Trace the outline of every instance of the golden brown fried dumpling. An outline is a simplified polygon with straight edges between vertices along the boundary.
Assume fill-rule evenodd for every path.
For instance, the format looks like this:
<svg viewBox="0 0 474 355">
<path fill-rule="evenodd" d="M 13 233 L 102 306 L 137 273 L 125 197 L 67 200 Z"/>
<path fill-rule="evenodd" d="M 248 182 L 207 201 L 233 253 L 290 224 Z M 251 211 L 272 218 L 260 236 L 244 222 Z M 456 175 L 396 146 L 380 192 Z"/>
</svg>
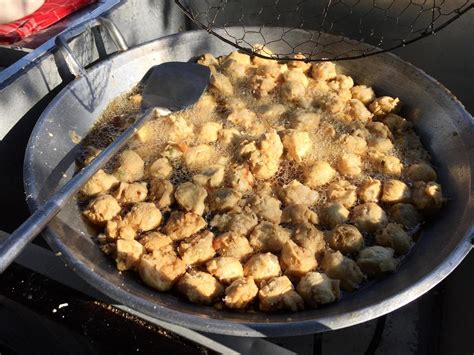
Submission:
<svg viewBox="0 0 474 355">
<path fill-rule="evenodd" d="M 104 225 L 110 220 L 120 213 L 121 208 L 118 202 L 115 198 L 108 194 L 104 194 L 99 196 L 91 201 L 83 212 L 84 215 L 91 223 L 99 225 Z"/>
<path fill-rule="evenodd" d="M 246 164 L 241 165 L 235 165 L 231 167 L 229 177 L 229 185 L 236 190 L 240 192 L 245 192 L 250 190 L 253 188 L 255 181 L 254 177 L 249 168 Z"/>
<path fill-rule="evenodd" d="M 308 272 L 316 269 L 317 265 L 317 262 L 313 251 L 305 248 L 301 247 L 291 240 L 289 240 L 283 247 L 281 253 L 280 259 L 284 269 L 286 275 L 293 276 L 302 276 Z"/>
<path fill-rule="evenodd" d="M 419 225 L 422 221 L 422 217 L 416 208 L 411 204 L 403 203 L 399 203 L 394 205 L 390 208 L 390 216 L 392 220 L 404 226 L 405 228 L 410 229 L 414 228 Z"/>
<path fill-rule="evenodd" d="M 277 199 L 271 196 L 263 194 L 256 194 L 251 197 L 248 204 L 251 210 L 261 219 L 278 224 L 280 223 L 282 212 L 280 208 L 281 202 Z"/>
<path fill-rule="evenodd" d="M 289 223 L 293 224 L 310 223 L 317 224 L 319 220 L 318 216 L 315 212 L 308 208 L 308 206 L 300 204 L 290 204 L 283 210 L 281 220 L 282 223 Z"/>
<path fill-rule="evenodd" d="M 126 215 L 123 220 L 124 224 L 131 226 L 134 230 L 139 231 L 149 231 L 154 229 L 158 227 L 162 220 L 162 216 L 160 210 L 152 203 L 144 202 L 140 202 L 132 207 L 132 208 Z"/>
<path fill-rule="evenodd" d="M 400 102 L 401 101 L 397 98 L 393 98 L 388 96 L 384 96 L 374 99 L 369 106 L 369 108 L 373 114 L 376 116 L 384 116 L 390 113 L 395 112 L 396 112 L 399 106 Z"/>
<path fill-rule="evenodd" d="M 225 166 L 218 164 L 212 164 L 200 170 L 198 174 L 194 175 L 192 179 L 195 184 L 207 188 L 213 188 L 218 187 L 222 185 L 224 181 L 225 171 Z"/>
<path fill-rule="evenodd" d="M 171 213 L 171 215 L 166 224 L 163 228 L 163 233 L 167 235 L 174 241 L 182 240 L 189 237 L 205 227 L 207 223 L 201 216 L 191 212 L 187 213 L 176 211 Z"/>
<path fill-rule="evenodd" d="M 245 211 L 241 212 L 233 212 L 225 214 L 219 215 L 215 215 L 210 223 L 211 227 L 215 227 L 222 232 L 233 232 L 239 235 L 246 236 L 258 223 L 258 219 L 254 213 L 250 211 Z"/>
<path fill-rule="evenodd" d="M 156 179 L 152 179 L 149 184 L 149 195 L 150 201 L 155 203 L 158 208 L 162 209 L 170 206 L 175 202 L 174 193 L 174 186 L 170 181 L 166 180 Z"/>
<path fill-rule="evenodd" d="M 142 257 L 138 266 L 138 270 L 141 278 L 146 284 L 160 291 L 169 291 L 178 279 L 186 273 L 186 266 L 184 262 L 173 253 L 154 253 L 142 256 Z"/>
<path fill-rule="evenodd" d="M 243 309 L 247 307 L 256 297 L 258 293 L 258 288 L 254 281 L 251 277 L 242 277 L 234 281 L 225 289 L 225 293 L 224 302 L 226 306 L 232 309 Z"/>
<path fill-rule="evenodd" d="M 312 141 L 309 134 L 307 132 L 294 130 L 286 130 L 283 136 L 282 141 L 284 147 L 286 151 L 287 158 L 290 160 L 293 160 L 297 162 L 301 162 L 305 156 L 309 153 L 312 147 Z"/>
<path fill-rule="evenodd" d="M 87 183 L 83 187 L 80 192 L 87 196 L 94 196 L 99 194 L 108 192 L 112 188 L 118 185 L 119 181 L 114 175 L 107 174 L 103 169 L 99 169 Z"/>
<path fill-rule="evenodd" d="M 201 216 L 204 212 L 205 206 L 205 200 L 207 197 L 207 191 L 202 187 L 190 182 L 186 182 L 177 186 L 176 190 L 174 195 L 177 202 L 185 211 L 195 213 Z"/>
<path fill-rule="evenodd" d="M 214 234 L 207 230 L 205 230 L 186 239 L 179 244 L 178 248 L 178 252 L 184 262 L 188 265 L 192 265 L 201 264 L 213 258 L 215 254 L 215 251 L 213 245 Z"/>
<path fill-rule="evenodd" d="M 253 253 L 253 248 L 251 247 L 247 238 L 243 236 L 239 235 L 234 232 L 228 232 L 222 234 L 218 236 L 214 239 L 214 247 L 218 254 L 218 255 L 222 256 L 233 257 L 239 260 L 245 259 Z"/>
<path fill-rule="evenodd" d="M 242 265 L 238 259 L 231 257 L 222 256 L 213 259 L 207 262 L 206 267 L 208 272 L 215 277 L 221 282 L 225 284 L 228 284 L 239 278 L 243 277 L 244 274 Z"/>
<path fill-rule="evenodd" d="M 324 205 L 323 206 L 320 214 L 322 223 L 332 228 L 347 221 L 350 213 L 348 209 L 344 207 L 343 203 L 337 202 L 331 202 Z"/>
<path fill-rule="evenodd" d="M 185 295 L 193 303 L 210 305 L 211 304 L 222 296 L 224 292 L 223 286 L 211 275 L 205 272 L 194 270 L 190 270 L 183 275 L 176 284 L 178 291 Z"/>
<path fill-rule="evenodd" d="M 317 62 L 312 65 L 311 70 L 311 76 L 316 80 L 330 80 L 335 78 L 337 74 L 336 71 L 336 67 L 334 63 L 330 62 Z"/>
<path fill-rule="evenodd" d="M 380 206 L 373 202 L 369 202 L 357 206 L 353 209 L 352 214 L 352 218 L 356 226 L 361 230 L 365 232 L 375 232 L 379 228 L 384 226 L 387 222 L 387 217 L 385 212 Z"/>
<path fill-rule="evenodd" d="M 432 181 L 430 182 L 418 181 L 413 184 L 413 189 L 412 200 L 413 204 L 417 209 L 422 211 L 423 213 L 430 214 L 437 212 L 441 207 L 444 201 L 441 186 L 437 183 Z"/>
<path fill-rule="evenodd" d="M 383 182 L 383 188 L 381 197 L 381 201 L 387 203 L 396 203 L 409 202 L 411 197 L 411 191 L 409 187 L 403 182 L 399 180 L 394 179 L 390 179 Z"/>
<path fill-rule="evenodd" d="M 201 144 L 187 149 L 183 155 L 183 158 L 186 165 L 190 170 L 195 171 L 204 168 L 218 160 L 218 155 L 214 147 L 206 144 Z"/>
<path fill-rule="evenodd" d="M 349 153 L 352 153 L 360 155 L 364 154 L 367 150 L 367 142 L 365 138 L 354 135 L 344 134 L 340 136 L 339 141 L 341 143 L 344 150 Z"/>
<path fill-rule="evenodd" d="M 380 180 L 368 177 L 359 187 L 358 190 L 358 195 L 359 199 L 363 202 L 372 202 L 376 203 L 379 201 L 379 197 L 382 189 L 382 184 Z"/>
<path fill-rule="evenodd" d="M 326 239 L 328 243 L 331 248 L 339 251 L 344 254 L 350 254 L 355 253 L 364 248 L 364 239 L 362 235 L 359 230 L 355 226 L 347 224 L 343 224 L 338 226 L 329 232 Z"/>
<path fill-rule="evenodd" d="M 360 251 L 357 260 L 358 265 L 364 273 L 371 277 L 378 276 L 386 272 L 390 272 L 395 270 L 397 266 L 399 261 L 393 257 L 394 252 L 393 249 L 380 246 L 371 246 L 373 247 L 368 247 Z"/>
<path fill-rule="evenodd" d="M 349 291 L 356 289 L 365 278 L 356 262 L 351 259 L 346 257 L 338 251 L 335 252 L 327 249 L 321 263 L 321 269 L 332 279 L 340 280 L 342 288 Z"/>
<path fill-rule="evenodd" d="M 353 206 L 357 200 L 356 186 L 350 183 L 346 180 L 340 180 L 332 183 L 328 185 L 327 190 L 327 196 L 329 200 L 333 202 L 337 202 L 341 203 L 344 207 L 349 208 Z"/>
<path fill-rule="evenodd" d="M 277 256 L 271 253 L 267 252 L 268 253 L 261 253 L 253 255 L 244 265 L 244 275 L 248 277 L 252 277 L 258 285 L 262 281 L 277 276 L 281 275 L 281 270 L 278 258 Z"/>
<path fill-rule="evenodd" d="M 219 95 L 226 96 L 232 96 L 234 92 L 233 87 L 231 82 L 227 76 L 223 74 L 218 72 L 214 72 L 211 77 L 209 82 L 211 91 L 212 91 Z"/>
<path fill-rule="evenodd" d="M 169 178 L 173 170 L 172 166 L 167 158 L 160 158 L 156 160 L 148 167 L 148 176 L 152 178 L 165 179 Z"/>
<path fill-rule="evenodd" d="M 254 228 L 250 234 L 249 239 L 250 244 L 256 251 L 263 252 L 271 252 L 275 253 L 280 251 L 283 246 L 289 239 L 291 234 L 290 230 L 273 223 L 265 221 L 262 221 Z"/>
<path fill-rule="evenodd" d="M 355 176 L 359 175 L 362 171 L 362 163 L 361 159 L 358 155 L 351 153 L 347 153 L 340 156 L 337 162 L 337 168 L 339 172 L 343 175 L 348 176 Z"/>
<path fill-rule="evenodd" d="M 198 128 L 196 133 L 196 137 L 199 142 L 207 144 L 212 143 L 217 141 L 219 134 L 219 132 L 222 128 L 222 124 L 217 122 L 206 122 Z"/>
<path fill-rule="evenodd" d="M 246 143 L 242 147 L 240 151 L 242 158 L 247 159 L 251 171 L 255 178 L 262 180 L 270 179 L 277 172 L 279 165 L 279 160 L 283 153 L 283 145 L 279 136 L 275 131 L 272 132 L 266 133 L 261 135 L 258 140 Z"/>
<path fill-rule="evenodd" d="M 380 245 L 386 247 L 392 248 L 396 254 L 401 255 L 407 253 L 413 244 L 412 238 L 408 235 L 400 224 L 390 223 L 376 235 L 376 242 Z"/>
<path fill-rule="evenodd" d="M 437 179 L 437 175 L 435 171 L 429 164 L 424 162 L 419 162 L 421 163 L 416 163 L 409 166 L 407 170 L 407 176 L 413 181 L 426 181 L 424 182 L 434 181 Z"/>
<path fill-rule="evenodd" d="M 337 173 L 330 165 L 330 164 L 324 161 L 317 161 L 310 166 L 305 169 L 304 176 L 304 182 L 308 187 L 312 188 L 316 188 L 324 185 L 330 182 L 334 178 Z"/>
<path fill-rule="evenodd" d="M 313 253 L 317 254 L 323 251 L 326 245 L 323 233 L 310 223 L 303 223 L 295 225 L 292 237 L 292 240 L 299 246 L 309 250 Z"/>
<path fill-rule="evenodd" d="M 143 178 L 144 174 L 144 162 L 140 156 L 136 152 L 132 150 L 124 150 L 119 156 L 118 162 L 118 166 L 114 174 L 119 180 L 128 183 L 137 181 Z"/>
<path fill-rule="evenodd" d="M 288 310 L 293 312 L 304 309 L 304 302 L 300 295 L 295 290 L 290 280 L 285 275 L 280 277 L 277 277 L 264 282 L 263 283 L 258 294 L 260 310 L 265 311 L 269 311 Z"/>
<path fill-rule="evenodd" d="M 374 92 L 373 89 L 364 85 L 356 85 L 358 86 L 354 86 L 349 90 L 351 90 L 352 98 L 356 99 L 367 105 L 368 104 L 373 101 L 376 97 Z"/>
<path fill-rule="evenodd" d="M 282 202 L 288 205 L 294 204 L 309 205 L 315 204 L 319 197 L 319 193 L 302 184 L 297 180 L 292 180 L 291 182 L 283 186 L 280 190 L 279 196 Z"/>
<path fill-rule="evenodd" d="M 145 201 L 148 193 L 147 184 L 144 182 L 137 182 L 129 184 L 127 183 L 121 182 L 118 187 L 113 193 L 113 195 L 119 203 L 124 204 L 129 204 L 141 202 Z"/>
<path fill-rule="evenodd" d="M 148 253 L 152 253 L 156 252 L 160 253 L 166 251 L 174 250 L 173 245 L 172 246 L 173 241 L 170 237 L 163 234 L 157 231 L 153 231 L 145 234 L 140 237 L 139 242 L 143 245 L 145 249 Z"/>
<path fill-rule="evenodd" d="M 309 272 L 303 277 L 302 277 L 297 286 L 297 291 L 302 297 L 306 304 L 316 309 L 320 305 L 334 302 L 338 300 L 340 296 L 339 286 L 340 282 L 339 280 L 333 280 L 323 273 L 315 272 Z"/>
<path fill-rule="evenodd" d="M 125 270 L 134 269 L 137 267 L 144 252 L 144 247 L 138 242 L 134 240 L 128 240 L 118 239 L 116 246 L 116 261 L 117 269 L 121 271 Z"/>
<path fill-rule="evenodd" d="M 221 212 L 226 212 L 231 210 L 236 207 L 238 203 L 242 197 L 242 194 L 238 191 L 234 189 L 226 187 L 222 187 L 212 191 L 208 199 L 209 207 L 212 211 Z"/>
</svg>

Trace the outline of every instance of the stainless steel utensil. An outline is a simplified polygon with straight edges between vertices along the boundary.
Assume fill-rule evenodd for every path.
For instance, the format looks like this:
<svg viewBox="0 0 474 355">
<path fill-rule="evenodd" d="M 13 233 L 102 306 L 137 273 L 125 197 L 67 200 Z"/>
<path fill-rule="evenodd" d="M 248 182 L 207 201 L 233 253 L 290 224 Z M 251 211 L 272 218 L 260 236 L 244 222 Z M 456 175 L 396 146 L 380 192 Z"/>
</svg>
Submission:
<svg viewBox="0 0 474 355">
<path fill-rule="evenodd" d="M 194 104 L 206 89 L 210 76 L 210 71 L 208 67 L 193 63 L 177 62 L 169 62 L 152 67 L 144 87 L 142 107 L 145 111 L 141 116 L 93 160 L 91 164 L 82 169 L 46 202 L 41 206 L 19 227 L 11 234 L 5 242 L 0 245 L 0 274 L 8 267 L 31 240 L 38 235 L 51 220 L 94 174 L 112 158 L 136 132 L 141 126 L 152 118 L 158 116 L 166 115 L 173 111 L 180 111 Z"/>
</svg>

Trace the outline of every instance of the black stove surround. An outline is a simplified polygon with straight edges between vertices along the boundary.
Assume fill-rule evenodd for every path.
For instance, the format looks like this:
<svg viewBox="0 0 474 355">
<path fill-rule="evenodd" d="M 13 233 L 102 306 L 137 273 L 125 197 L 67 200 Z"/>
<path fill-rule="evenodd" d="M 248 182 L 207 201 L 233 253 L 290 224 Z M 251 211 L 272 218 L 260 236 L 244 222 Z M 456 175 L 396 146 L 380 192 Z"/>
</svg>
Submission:
<svg viewBox="0 0 474 355">
<path fill-rule="evenodd" d="M 474 288 L 472 276 L 474 257 L 472 252 L 451 275 L 434 289 L 410 304 L 377 320 L 344 329 L 314 335 L 271 339 L 239 338 L 194 332 L 153 320 L 118 305 L 88 286 L 64 266 L 58 257 L 48 251 L 45 243 L 39 238 L 0 278 L 0 354 L 34 354 L 171 353 L 193 353 L 238 352 L 251 354 L 264 353 L 286 354 L 291 352 L 317 354 L 474 354 L 474 314 L 472 307 Z M 54 57 L 50 54 L 41 54 L 34 67 L 18 72 L 0 85 L 0 230 L 12 232 L 28 215 L 22 181 L 22 167 L 24 151 L 31 131 L 39 115 L 65 84 L 55 68 Z M 474 87 L 474 46 L 470 45 L 474 23 L 474 12 L 472 11 L 443 31 L 411 46 L 397 50 L 396 54 L 424 70 L 444 84 L 474 113 L 472 94 Z M 130 0 L 105 13 L 123 32 L 130 46 L 191 27 L 171 1 L 151 0 L 146 2 L 139 0 Z M 83 36 L 71 45 L 84 51 L 84 61 L 92 62 L 107 54 L 95 52 L 92 38 Z M 42 76 L 48 85 L 38 86 L 38 81 Z M 107 5 L 107 0 L 98 5 Z"/>
</svg>

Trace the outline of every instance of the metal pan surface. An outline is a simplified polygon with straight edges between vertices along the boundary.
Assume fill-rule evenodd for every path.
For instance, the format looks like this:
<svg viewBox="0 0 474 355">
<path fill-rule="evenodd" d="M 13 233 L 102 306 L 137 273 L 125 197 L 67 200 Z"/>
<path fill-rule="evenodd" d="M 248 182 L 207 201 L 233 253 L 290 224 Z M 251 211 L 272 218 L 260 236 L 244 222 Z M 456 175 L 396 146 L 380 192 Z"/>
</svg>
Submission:
<svg viewBox="0 0 474 355">
<path fill-rule="evenodd" d="M 92 231 L 81 217 L 77 204 L 73 201 L 56 217 L 43 234 L 53 249 L 61 253 L 68 266 L 96 288 L 118 302 L 156 318 L 202 331 L 241 336 L 261 336 L 298 335 L 336 329 L 367 321 L 397 309 L 423 294 L 440 282 L 457 266 L 472 247 L 474 206 L 472 197 L 474 164 L 474 121 L 461 104 L 446 88 L 417 68 L 393 55 L 386 53 L 364 59 L 340 62 L 339 66 L 359 83 L 373 86 L 378 95 L 388 94 L 399 97 L 404 104 L 403 115 L 412 121 L 434 160 L 444 192 L 450 201 L 436 218 L 425 226 L 417 243 L 396 272 L 354 293 L 345 295 L 339 302 L 317 309 L 294 313 L 267 314 L 220 311 L 210 307 L 194 305 L 171 294 L 155 292 L 141 283 L 136 274 L 118 273 L 113 262 L 102 253 L 90 237 Z M 24 165 L 24 182 L 29 206 L 33 210 L 53 192 L 73 175 L 75 167 L 74 160 L 78 150 L 76 136 L 84 137 L 112 99 L 131 90 L 151 66 L 168 61 L 187 61 L 207 51 L 217 56 L 231 52 L 233 48 L 203 31 L 193 31 L 165 37 L 113 56 L 95 66 L 84 76 L 70 83 L 59 93 L 42 114 L 32 134 L 27 148 Z M 295 30 L 292 34 L 296 43 L 301 42 L 302 34 Z"/>
</svg>

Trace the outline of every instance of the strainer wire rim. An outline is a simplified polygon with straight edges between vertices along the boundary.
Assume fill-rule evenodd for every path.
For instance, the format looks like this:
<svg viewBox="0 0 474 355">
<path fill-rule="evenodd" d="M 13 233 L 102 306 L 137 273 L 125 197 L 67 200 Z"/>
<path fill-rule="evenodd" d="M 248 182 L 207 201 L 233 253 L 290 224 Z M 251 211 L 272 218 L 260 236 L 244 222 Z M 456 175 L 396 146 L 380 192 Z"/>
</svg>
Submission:
<svg viewBox="0 0 474 355">
<path fill-rule="evenodd" d="M 425 30 L 419 36 L 407 41 L 403 40 L 400 44 L 384 49 L 373 46 L 374 51 L 354 56 L 342 57 L 337 56 L 330 58 L 294 58 L 281 55 L 271 56 L 259 53 L 254 51 L 249 48 L 243 47 L 219 34 L 215 30 L 199 21 L 191 14 L 181 2 L 180 0 L 174 0 L 175 3 L 186 16 L 197 25 L 210 34 L 211 34 L 228 44 L 236 48 L 240 51 L 250 56 L 254 56 L 266 59 L 278 61 L 288 61 L 317 62 L 332 61 L 353 60 L 365 58 L 370 56 L 392 51 L 401 47 L 411 44 L 436 33 L 443 29 L 469 11 L 474 8 L 474 3 L 461 10 L 457 9 L 453 11 L 457 14 L 439 25 L 438 27 L 433 28 L 429 31 Z M 357 41 L 341 35 L 341 38 L 348 40 L 366 44 L 368 43 Z M 325 32 L 314 30 L 314 32 L 324 33 Z"/>
</svg>

